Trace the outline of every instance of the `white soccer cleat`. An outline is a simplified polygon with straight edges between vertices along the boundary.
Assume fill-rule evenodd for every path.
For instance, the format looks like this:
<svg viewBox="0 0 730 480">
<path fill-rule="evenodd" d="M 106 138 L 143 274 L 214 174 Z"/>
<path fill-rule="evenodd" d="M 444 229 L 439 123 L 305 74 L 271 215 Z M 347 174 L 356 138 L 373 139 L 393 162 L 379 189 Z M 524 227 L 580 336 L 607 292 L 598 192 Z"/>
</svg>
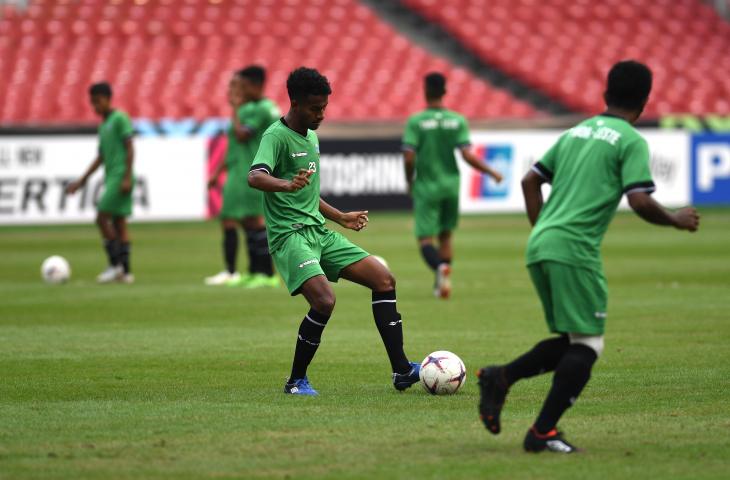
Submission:
<svg viewBox="0 0 730 480">
<path fill-rule="evenodd" d="M 121 283 L 126 284 L 132 284 L 135 282 L 135 278 L 133 274 L 129 273 L 124 273 L 119 277 L 118 281 Z"/>
<path fill-rule="evenodd" d="M 207 285 L 216 286 L 225 285 L 231 282 L 235 282 L 239 281 L 241 276 L 240 273 L 236 272 L 232 274 L 227 271 L 223 271 L 211 277 L 207 277 L 204 282 Z"/>
<path fill-rule="evenodd" d="M 437 271 L 436 285 L 434 295 L 438 298 L 445 299 L 449 299 L 452 287 L 450 277 L 450 265 L 446 263 L 439 264 Z"/>
<path fill-rule="evenodd" d="M 111 283 L 116 281 L 120 279 L 124 275 L 123 268 L 120 264 L 119 266 L 110 266 L 102 272 L 97 276 L 97 282 L 101 284 Z"/>
</svg>

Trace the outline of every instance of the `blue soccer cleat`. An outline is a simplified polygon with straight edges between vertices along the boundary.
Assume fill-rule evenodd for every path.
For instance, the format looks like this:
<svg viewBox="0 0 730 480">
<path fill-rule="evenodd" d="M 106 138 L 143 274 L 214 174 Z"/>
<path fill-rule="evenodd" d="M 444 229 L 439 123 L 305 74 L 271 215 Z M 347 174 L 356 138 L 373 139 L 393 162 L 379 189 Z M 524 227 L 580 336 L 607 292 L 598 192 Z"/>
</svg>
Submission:
<svg viewBox="0 0 730 480">
<path fill-rule="evenodd" d="M 289 394 L 296 395 L 300 395 L 315 396 L 319 394 L 310 384 L 306 375 L 304 378 L 295 380 L 290 382 L 287 382 L 284 387 L 284 393 Z"/>
<path fill-rule="evenodd" d="M 397 390 L 402 391 L 408 388 L 420 380 L 419 374 L 420 370 L 420 364 L 416 363 L 410 362 L 412 368 L 408 373 L 404 374 L 393 373 L 393 382 L 394 386 Z"/>
</svg>

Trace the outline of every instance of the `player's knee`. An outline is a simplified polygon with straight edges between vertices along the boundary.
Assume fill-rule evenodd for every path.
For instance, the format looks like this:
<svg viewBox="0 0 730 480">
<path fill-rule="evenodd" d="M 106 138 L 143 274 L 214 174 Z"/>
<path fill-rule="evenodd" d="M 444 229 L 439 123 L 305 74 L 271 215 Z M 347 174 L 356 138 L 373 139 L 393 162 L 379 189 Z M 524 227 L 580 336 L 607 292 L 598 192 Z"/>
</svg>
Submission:
<svg viewBox="0 0 730 480">
<path fill-rule="evenodd" d="M 571 344 L 580 344 L 588 347 L 594 351 L 596 355 L 596 358 L 600 357 L 604 349 L 604 335 L 587 335 L 570 333 L 569 336 Z"/>
<path fill-rule="evenodd" d="M 386 292 L 394 290 L 396 286 L 396 282 L 395 278 L 390 271 L 386 270 L 384 274 L 380 275 L 376 281 L 376 285 L 374 286 L 373 290 L 377 292 Z"/>
<path fill-rule="evenodd" d="M 336 299 L 332 292 L 326 292 L 318 295 L 312 299 L 312 308 L 318 312 L 325 315 L 331 315 L 335 307 Z"/>
</svg>

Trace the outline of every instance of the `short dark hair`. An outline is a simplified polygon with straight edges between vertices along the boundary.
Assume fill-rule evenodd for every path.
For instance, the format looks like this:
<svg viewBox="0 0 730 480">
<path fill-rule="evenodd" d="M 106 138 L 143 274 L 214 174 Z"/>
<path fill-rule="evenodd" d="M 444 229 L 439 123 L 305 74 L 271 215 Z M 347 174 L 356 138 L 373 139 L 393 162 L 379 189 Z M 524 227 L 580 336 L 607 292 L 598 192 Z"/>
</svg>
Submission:
<svg viewBox="0 0 730 480">
<path fill-rule="evenodd" d="M 258 65 L 251 65 L 238 71 L 237 74 L 238 75 L 249 80 L 254 84 L 260 86 L 264 84 L 266 79 L 266 72 L 264 68 Z"/>
<path fill-rule="evenodd" d="M 605 101 L 608 106 L 629 110 L 638 110 L 642 109 L 646 102 L 652 87 L 652 72 L 646 65 L 632 60 L 617 62 L 611 69 L 608 74 L 607 81 L 607 87 L 605 93 Z"/>
<path fill-rule="evenodd" d="M 443 97 L 446 92 L 446 79 L 443 74 L 436 72 L 430 72 L 424 78 L 424 85 L 426 97 L 434 99 Z"/>
<path fill-rule="evenodd" d="M 112 88 L 108 82 L 98 82 L 100 83 L 95 83 L 90 86 L 88 91 L 90 95 L 101 95 L 110 98 L 112 97 Z"/>
<path fill-rule="evenodd" d="M 332 92 L 328 79 L 322 75 L 315 69 L 304 67 L 300 67 L 291 72 L 287 80 L 287 89 L 290 100 L 302 100 L 311 95 L 330 95 Z"/>
</svg>

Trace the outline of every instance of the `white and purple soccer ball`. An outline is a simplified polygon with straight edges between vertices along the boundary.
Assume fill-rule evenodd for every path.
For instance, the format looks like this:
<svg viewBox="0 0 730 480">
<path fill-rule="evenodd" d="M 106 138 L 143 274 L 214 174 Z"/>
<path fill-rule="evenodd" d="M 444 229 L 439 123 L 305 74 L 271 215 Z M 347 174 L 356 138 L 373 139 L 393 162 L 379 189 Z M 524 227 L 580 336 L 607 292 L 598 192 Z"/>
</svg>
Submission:
<svg viewBox="0 0 730 480">
<path fill-rule="evenodd" d="M 435 351 L 427 356 L 422 362 L 419 375 L 421 383 L 425 390 L 434 395 L 447 395 L 456 393 L 465 382 L 466 376 L 466 371 L 465 366 L 461 359 L 453 353 L 448 351 Z"/>
<path fill-rule="evenodd" d="M 60 256 L 54 255 L 44 260 L 41 267 L 41 276 L 46 283 L 53 284 L 59 284 L 67 281 L 71 275 L 71 269 L 69 264 L 66 259 Z"/>
</svg>

